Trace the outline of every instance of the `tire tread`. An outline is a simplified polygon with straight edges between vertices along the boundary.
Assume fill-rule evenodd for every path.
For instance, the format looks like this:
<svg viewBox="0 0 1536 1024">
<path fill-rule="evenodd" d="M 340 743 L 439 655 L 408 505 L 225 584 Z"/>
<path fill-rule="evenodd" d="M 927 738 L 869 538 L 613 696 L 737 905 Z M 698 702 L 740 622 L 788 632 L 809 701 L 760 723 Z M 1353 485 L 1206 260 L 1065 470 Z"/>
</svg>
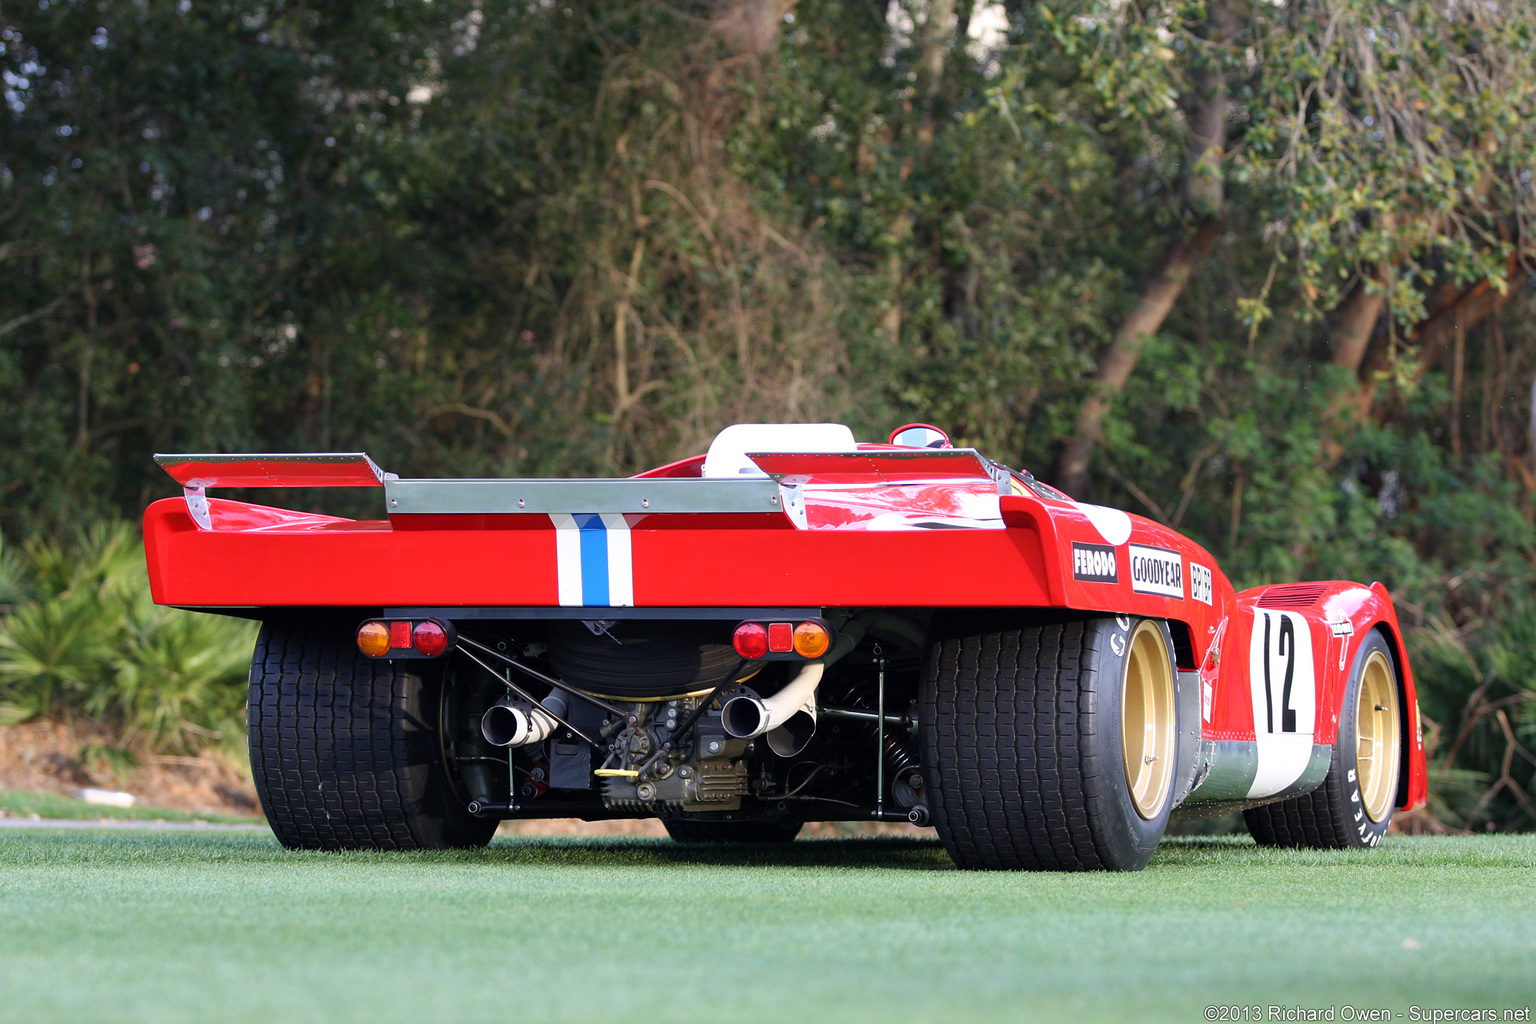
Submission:
<svg viewBox="0 0 1536 1024">
<path fill-rule="evenodd" d="M 1097 680 L 1082 670 L 1091 636 L 1080 621 L 940 641 L 929 665 L 930 681 L 924 692 L 923 720 L 932 736 L 928 748 L 955 752 L 928 769 L 935 825 L 950 855 L 961 867 L 1036 870 L 1088 870 L 1108 868 L 1091 838 L 1091 822 L 1101 817 L 1083 782 L 1097 770 L 1082 732 L 1093 719 L 1080 713 Z"/>
<path fill-rule="evenodd" d="M 418 713 L 423 682 L 400 661 L 364 661 L 343 635 L 271 622 L 263 628 L 255 648 L 249 682 L 248 736 L 253 777 L 266 816 L 278 840 L 286 847 L 305 849 L 382 849 L 405 850 L 484 845 L 497 823 L 470 818 L 462 809 L 442 806 L 440 767 L 435 764 L 435 731 Z"/>
</svg>

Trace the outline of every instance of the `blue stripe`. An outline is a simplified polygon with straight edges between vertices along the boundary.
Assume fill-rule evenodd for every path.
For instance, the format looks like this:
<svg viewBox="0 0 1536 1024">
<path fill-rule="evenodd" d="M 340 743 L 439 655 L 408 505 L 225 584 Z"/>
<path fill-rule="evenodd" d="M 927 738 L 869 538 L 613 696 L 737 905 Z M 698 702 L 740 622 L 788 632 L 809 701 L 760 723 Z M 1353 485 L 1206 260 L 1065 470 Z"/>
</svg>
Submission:
<svg viewBox="0 0 1536 1024">
<path fill-rule="evenodd" d="M 599 514 L 573 516 L 580 530 L 582 594 L 583 606 L 607 606 L 610 602 L 607 535 Z"/>
</svg>

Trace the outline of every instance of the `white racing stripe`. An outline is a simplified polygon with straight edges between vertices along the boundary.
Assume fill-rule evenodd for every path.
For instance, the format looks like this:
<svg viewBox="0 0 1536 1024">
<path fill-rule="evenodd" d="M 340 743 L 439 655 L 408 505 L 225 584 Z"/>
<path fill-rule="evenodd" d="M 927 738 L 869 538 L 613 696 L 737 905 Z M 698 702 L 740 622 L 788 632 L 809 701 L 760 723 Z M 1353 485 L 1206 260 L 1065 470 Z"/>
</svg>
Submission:
<svg viewBox="0 0 1536 1024">
<path fill-rule="evenodd" d="M 550 517 L 556 529 L 555 537 L 557 561 L 558 603 L 562 606 L 582 606 L 580 532 L 572 515 L 563 513 L 551 513 Z"/>
</svg>

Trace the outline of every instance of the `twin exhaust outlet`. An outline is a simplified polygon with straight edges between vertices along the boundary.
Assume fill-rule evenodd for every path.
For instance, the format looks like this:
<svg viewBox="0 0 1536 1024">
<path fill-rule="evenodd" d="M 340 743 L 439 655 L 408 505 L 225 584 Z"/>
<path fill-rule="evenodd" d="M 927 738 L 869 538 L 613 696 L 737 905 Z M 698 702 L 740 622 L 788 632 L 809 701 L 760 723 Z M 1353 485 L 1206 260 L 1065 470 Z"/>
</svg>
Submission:
<svg viewBox="0 0 1536 1024">
<path fill-rule="evenodd" d="M 741 694 L 727 700 L 722 707 L 722 725 L 727 734 L 737 739 L 752 739 L 766 735 L 769 749 L 783 758 L 799 754 L 815 735 L 817 724 L 816 692 L 828 666 L 849 653 L 863 638 L 867 629 L 856 617 L 843 626 L 836 642 L 823 658 L 804 664 L 790 683 L 768 698 Z M 492 706 L 482 715 L 481 730 L 487 742 L 499 747 L 517 747 L 544 741 L 568 713 L 568 700 L 557 691 L 543 701 L 545 710 L 526 701 L 507 699 Z"/>
<path fill-rule="evenodd" d="M 817 662 L 804 665 L 793 681 L 771 697 L 763 698 L 741 695 L 727 700 L 722 709 L 722 724 L 727 734 L 739 739 L 752 739 L 766 734 L 770 749 L 783 758 L 799 754 L 814 736 L 817 724 L 815 692 L 824 675 L 825 663 Z M 507 699 L 491 706 L 481 717 L 481 731 L 486 741 L 497 747 L 513 748 L 541 742 L 551 735 L 569 709 L 566 698 L 557 692 L 544 699 L 542 708 L 522 700 Z"/>
</svg>

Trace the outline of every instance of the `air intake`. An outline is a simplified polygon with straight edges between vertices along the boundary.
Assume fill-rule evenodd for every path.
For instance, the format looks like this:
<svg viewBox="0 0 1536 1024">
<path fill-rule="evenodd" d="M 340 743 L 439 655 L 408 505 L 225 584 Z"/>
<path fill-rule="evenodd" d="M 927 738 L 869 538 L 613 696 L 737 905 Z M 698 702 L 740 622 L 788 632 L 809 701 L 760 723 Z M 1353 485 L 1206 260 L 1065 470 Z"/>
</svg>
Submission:
<svg viewBox="0 0 1536 1024">
<path fill-rule="evenodd" d="M 1257 607 L 1268 608 L 1304 608 L 1314 606 L 1328 588 L 1328 584 L 1316 583 L 1275 586 L 1267 589 L 1257 602 Z"/>
</svg>

